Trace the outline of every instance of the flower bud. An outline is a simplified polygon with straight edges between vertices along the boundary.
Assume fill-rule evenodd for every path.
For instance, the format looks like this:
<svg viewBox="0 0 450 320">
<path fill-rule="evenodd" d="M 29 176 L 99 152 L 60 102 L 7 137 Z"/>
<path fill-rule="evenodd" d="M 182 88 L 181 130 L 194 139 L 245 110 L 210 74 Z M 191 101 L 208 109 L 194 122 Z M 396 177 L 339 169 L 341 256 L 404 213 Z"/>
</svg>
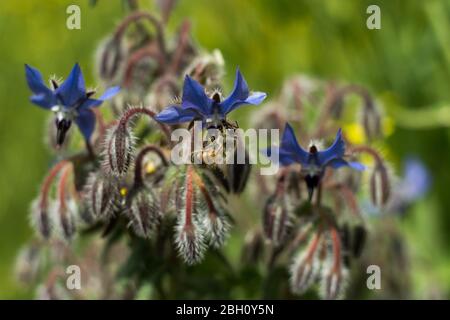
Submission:
<svg viewBox="0 0 450 320">
<path fill-rule="evenodd" d="M 112 37 L 103 41 L 98 48 L 96 56 L 97 60 L 96 66 L 97 64 L 98 73 L 101 79 L 107 83 L 114 82 L 115 79 L 120 70 L 123 59 L 126 54 L 126 50 L 124 45 L 122 45 L 123 41 L 119 40 L 114 37 Z"/>
<path fill-rule="evenodd" d="M 372 173 L 370 180 L 370 191 L 372 203 L 376 206 L 380 207 L 384 206 L 388 202 L 390 194 L 390 184 L 388 172 L 386 166 L 382 163 L 377 163 Z"/>
<path fill-rule="evenodd" d="M 92 213 L 94 220 L 99 218 L 103 218 L 109 216 L 112 212 L 113 207 L 113 203 L 115 199 L 117 191 L 112 180 L 107 178 L 100 172 L 98 173 L 92 172 L 89 177 L 87 183 L 85 187 L 85 198 L 89 212 Z"/>
<path fill-rule="evenodd" d="M 206 214 L 202 220 L 203 226 L 204 231 L 209 243 L 212 247 L 219 248 L 224 244 L 229 235 L 229 231 L 231 226 L 228 218 L 226 214 L 220 214 L 213 212 L 215 213 L 210 213 Z"/>
<path fill-rule="evenodd" d="M 296 258 L 290 269 L 291 276 L 290 280 L 292 292 L 298 294 L 302 294 L 311 287 L 311 286 L 316 280 L 320 269 L 320 265 L 317 252 L 318 238 L 313 238 L 312 242 L 309 245 L 305 252 L 299 254 Z"/>
<path fill-rule="evenodd" d="M 49 214 L 49 207 L 47 201 L 48 200 L 38 199 L 32 203 L 30 216 L 33 227 L 37 230 L 38 234 L 42 236 L 45 239 L 49 239 L 51 235 L 53 226 Z"/>
<path fill-rule="evenodd" d="M 132 132 L 125 123 L 122 123 L 110 129 L 107 134 L 104 147 L 104 157 L 103 166 L 106 172 L 115 176 L 122 176 L 126 174 L 133 159 L 135 139 Z"/>
<path fill-rule="evenodd" d="M 76 231 L 75 215 L 77 211 L 77 206 L 74 200 L 59 199 L 52 204 L 52 209 L 54 212 L 54 217 L 56 225 L 56 229 L 59 233 L 59 234 L 64 240 L 68 241 L 72 239 Z"/>
<path fill-rule="evenodd" d="M 161 219 L 160 210 L 155 196 L 149 189 L 142 189 L 133 194 L 130 194 L 127 205 L 126 214 L 130 220 L 130 224 L 134 231 L 138 236 L 146 238 L 150 237 L 160 223 Z"/>
<path fill-rule="evenodd" d="M 206 249 L 204 236 L 202 228 L 197 223 L 193 223 L 187 224 L 182 221 L 181 220 L 176 228 L 175 240 L 176 244 L 179 254 L 187 264 L 192 265 L 198 263 L 203 259 Z"/>
<path fill-rule="evenodd" d="M 365 134 L 369 141 L 381 136 L 382 132 L 381 127 L 381 118 L 380 113 L 376 106 L 371 98 L 365 99 L 365 103 L 362 114 L 361 122 L 365 132 Z"/>
<path fill-rule="evenodd" d="M 286 238 L 288 234 L 291 223 L 289 215 L 284 198 L 283 196 L 279 197 L 274 195 L 268 199 L 263 212 L 263 229 L 266 237 L 269 239 L 277 246 L 283 243 Z"/>
<path fill-rule="evenodd" d="M 331 300 L 339 299 L 343 298 L 345 292 L 347 275 L 347 271 L 341 268 L 331 268 L 331 270 L 326 272 L 322 279 L 321 284 L 321 294 L 324 299 Z"/>
<path fill-rule="evenodd" d="M 26 285 L 32 285 L 37 278 L 40 267 L 40 246 L 35 243 L 21 249 L 17 258 L 15 266 L 15 273 L 18 280 L 22 283 Z"/>
<path fill-rule="evenodd" d="M 264 240 L 262 232 L 260 230 L 256 230 L 249 233 L 248 232 L 245 238 L 241 257 L 241 261 L 245 264 L 251 264 L 249 265 L 256 264 L 262 258 L 264 249 Z"/>
</svg>

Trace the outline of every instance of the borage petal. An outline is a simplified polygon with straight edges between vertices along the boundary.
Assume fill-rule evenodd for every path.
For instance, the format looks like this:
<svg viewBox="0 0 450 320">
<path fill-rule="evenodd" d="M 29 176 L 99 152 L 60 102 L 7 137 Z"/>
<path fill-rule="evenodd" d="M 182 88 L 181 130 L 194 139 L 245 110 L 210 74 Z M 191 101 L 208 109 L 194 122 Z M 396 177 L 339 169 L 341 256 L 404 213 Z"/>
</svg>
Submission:
<svg viewBox="0 0 450 320">
<path fill-rule="evenodd" d="M 100 98 L 96 99 L 86 99 L 78 108 L 78 110 L 81 110 L 89 108 L 96 107 L 100 105 L 106 100 L 111 98 L 115 95 L 120 91 L 120 87 L 116 86 L 117 87 L 112 87 L 106 90 L 102 96 Z"/>
<path fill-rule="evenodd" d="M 338 159 L 343 157 L 345 152 L 345 143 L 342 136 L 342 131 L 343 130 L 339 129 L 336 135 L 336 137 L 333 143 L 328 149 L 321 151 L 318 152 L 318 157 L 319 165 L 324 165 L 330 161 L 334 159 Z"/>
<path fill-rule="evenodd" d="M 53 91 L 47 87 L 44 83 L 41 73 L 36 69 L 28 65 L 25 65 L 26 77 L 27 83 L 29 87 L 34 94 L 31 98 L 32 102 L 44 108 L 48 109 L 52 107 L 56 104 L 56 100 Z"/>
<path fill-rule="evenodd" d="M 72 107 L 80 100 L 85 98 L 86 93 L 84 79 L 80 68 L 77 62 L 73 68 L 66 80 L 61 84 L 56 91 L 56 93 L 66 107 Z"/>
<path fill-rule="evenodd" d="M 228 113 L 234 104 L 239 101 L 243 101 L 247 99 L 249 95 L 249 91 L 247 83 L 240 72 L 239 68 L 237 68 L 236 73 L 233 91 L 231 93 L 221 104 L 225 113 Z"/>
<path fill-rule="evenodd" d="M 99 99 L 100 100 L 105 101 L 103 100 L 107 100 L 115 96 L 120 90 L 121 89 L 120 86 L 115 86 L 107 89 Z"/>
<path fill-rule="evenodd" d="M 55 105 L 56 104 L 56 100 L 53 94 L 47 94 L 49 95 L 43 94 L 37 94 L 39 95 L 34 95 L 30 97 L 30 101 L 35 104 L 45 109 L 49 109 Z"/>
<path fill-rule="evenodd" d="M 239 100 L 235 101 L 232 105 L 226 108 L 224 106 L 222 102 L 221 106 L 221 110 L 223 114 L 227 114 L 243 105 L 258 105 L 267 97 L 266 93 L 262 92 L 253 92 L 249 97 L 244 100 Z"/>
<path fill-rule="evenodd" d="M 337 158 L 331 160 L 327 163 L 324 165 L 328 165 L 335 169 L 342 168 L 340 167 L 347 166 L 355 170 L 361 171 L 365 170 L 365 166 L 358 162 L 347 161 L 341 158 Z"/>
<path fill-rule="evenodd" d="M 94 132 L 96 119 L 95 115 L 93 111 L 89 109 L 83 109 L 85 110 L 80 110 L 78 115 L 75 121 L 81 132 L 86 140 L 88 142 L 90 138 L 93 132 Z"/>
<path fill-rule="evenodd" d="M 192 109 L 196 110 L 202 114 L 206 115 L 210 113 L 212 103 L 212 99 L 208 98 L 203 87 L 196 81 L 187 75 L 186 75 L 183 87 L 183 91 L 181 107 L 184 109 Z"/>
<path fill-rule="evenodd" d="M 159 113 L 155 118 L 157 121 L 168 124 L 176 124 L 191 121 L 198 116 L 198 113 L 196 112 L 192 109 L 183 109 L 177 106 L 169 106 Z"/>
<path fill-rule="evenodd" d="M 272 146 L 272 147 L 265 149 L 261 150 L 261 152 L 264 156 L 268 158 L 272 158 L 274 157 L 273 161 L 275 164 L 279 164 L 279 163 L 284 166 L 287 166 L 297 162 L 295 155 L 291 153 L 285 151 L 276 146 Z"/>
<path fill-rule="evenodd" d="M 303 164 L 308 163 L 309 153 L 302 148 L 298 143 L 296 138 L 292 127 L 287 122 L 283 135 L 281 143 L 280 151 L 280 155 L 282 154 L 295 156 L 296 162 Z"/>
</svg>

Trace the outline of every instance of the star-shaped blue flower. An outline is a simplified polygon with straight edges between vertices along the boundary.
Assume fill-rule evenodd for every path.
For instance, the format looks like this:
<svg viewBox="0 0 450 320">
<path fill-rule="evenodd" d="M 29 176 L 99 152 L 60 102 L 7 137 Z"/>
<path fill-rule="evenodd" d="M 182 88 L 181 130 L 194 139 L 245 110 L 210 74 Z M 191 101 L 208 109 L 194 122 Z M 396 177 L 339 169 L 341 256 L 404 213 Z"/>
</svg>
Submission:
<svg viewBox="0 0 450 320">
<path fill-rule="evenodd" d="M 36 69 L 28 65 L 25 65 L 27 83 L 33 94 L 29 100 L 35 104 L 45 109 L 53 111 L 56 115 L 57 137 L 57 142 L 59 145 L 63 143 L 65 135 L 69 129 L 73 120 L 76 123 L 84 137 L 88 142 L 94 130 L 96 118 L 94 113 L 91 108 L 99 106 L 104 101 L 112 97 L 119 92 L 120 88 L 116 87 L 108 88 L 100 98 L 96 99 L 90 98 L 94 92 L 86 92 L 85 84 L 82 72 L 78 64 L 75 64 L 67 79 L 59 86 L 54 82 L 54 89 L 49 89 L 44 82 L 41 73 Z"/>
<path fill-rule="evenodd" d="M 227 114 L 241 106 L 247 104 L 258 105 L 266 98 L 266 94 L 262 92 L 256 92 L 250 93 L 247 83 L 237 68 L 234 88 L 231 94 L 222 101 L 220 94 L 216 93 L 211 97 L 208 97 L 203 87 L 197 82 L 187 75 L 184 82 L 181 106 L 174 105 L 169 106 L 157 115 L 156 119 L 161 122 L 169 124 L 177 124 L 194 120 L 200 120 L 205 124 L 213 123 L 216 124 L 225 119 Z"/>
<path fill-rule="evenodd" d="M 328 148 L 322 151 L 318 150 L 317 146 L 311 145 L 308 152 L 300 146 L 296 138 L 292 127 L 287 123 L 282 137 L 281 146 L 268 149 L 269 153 L 278 153 L 279 157 L 279 161 L 282 166 L 287 166 L 295 163 L 299 163 L 304 174 L 306 183 L 310 193 L 311 199 L 313 190 L 318 184 L 327 166 L 337 169 L 346 166 L 359 171 L 366 169 L 363 165 L 358 162 L 354 162 L 348 161 L 343 158 L 345 153 L 345 143 L 343 139 L 341 129 L 338 130 L 336 137 L 332 145 Z"/>
</svg>

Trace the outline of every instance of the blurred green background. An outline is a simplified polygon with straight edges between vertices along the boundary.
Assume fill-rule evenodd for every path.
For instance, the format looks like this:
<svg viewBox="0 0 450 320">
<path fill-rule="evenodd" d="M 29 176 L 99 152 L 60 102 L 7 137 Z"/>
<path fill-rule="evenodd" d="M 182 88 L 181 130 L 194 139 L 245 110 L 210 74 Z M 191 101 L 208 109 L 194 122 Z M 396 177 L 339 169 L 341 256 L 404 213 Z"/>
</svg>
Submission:
<svg viewBox="0 0 450 320">
<path fill-rule="evenodd" d="M 191 19 L 195 40 L 206 49 L 220 48 L 224 56 L 228 73 L 226 79 L 230 87 L 236 65 L 240 66 L 253 88 L 273 94 L 277 93 L 284 78 L 300 72 L 327 79 L 337 79 L 364 85 L 384 103 L 386 114 L 393 119 L 395 130 L 386 142 L 389 148 L 392 162 L 397 168 L 406 155 L 419 156 L 433 173 L 433 186 L 427 197 L 413 208 L 402 222 L 401 226 L 411 248 L 415 296 L 428 296 L 430 288 L 437 288 L 446 298 L 450 297 L 450 201 L 449 193 L 450 166 L 450 2 L 446 0 L 411 1 L 391 0 L 382 1 L 336 0 L 247 0 L 210 1 L 206 0 L 180 0 L 171 18 L 170 25 L 172 32 L 184 17 Z M 24 79 L 24 62 L 39 68 L 45 77 L 54 74 L 65 77 L 76 60 L 81 64 L 88 84 L 95 85 L 93 58 L 97 43 L 110 32 L 126 12 L 120 0 L 99 0 L 95 7 L 90 7 L 88 0 L 77 1 L 71 0 L 2 0 L 0 4 L 0 169 L 0 298 L 22 298 L 31 297 L 30 293 L 16 284 L 13 274 L 14 259 L 18 250 L 33 234 L 28 222 L 28 208 L 49 165 L 50 157 L 42 142 L 45 128 L 46 113 L 28 103 L 29 92 Z M 375 3 L 381 7 L 382 30 L 367 30 L 366 25 L 366 7 Z M 77 3 L 81 8 L 81 30 L 67 30 L 66 25 L 66 6 Z M 142 6 L 153 8 L 153 1 L 139 1 Z"/>
</svg>

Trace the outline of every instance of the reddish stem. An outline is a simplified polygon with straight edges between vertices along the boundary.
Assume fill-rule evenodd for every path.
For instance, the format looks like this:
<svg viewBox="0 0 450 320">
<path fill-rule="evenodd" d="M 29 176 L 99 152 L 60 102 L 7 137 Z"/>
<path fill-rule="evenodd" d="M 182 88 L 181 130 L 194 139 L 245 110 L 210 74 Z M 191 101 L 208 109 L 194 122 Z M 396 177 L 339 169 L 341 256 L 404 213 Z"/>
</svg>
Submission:
<svg viewBox="0 0 450 320">
<path fill-rule="evenodd" d="M 65 166 L 61 174 L 61 176 L 58 185 L 58 194 L 59 200 L 60 210 L 57 210 L 64 216 L 66 213 L 67 206 L 66 201 L 66 186 L 69 175 L 71 170 L 71 165 L 66 165 L 68 166 Z"/>
<path fill-rule="evenodd" d="M 153 111 L 147 108 L 141 107 L 138 108 L 132 108 L 127 110 L 123 115 L 120 120 L 118 125 L 121 126 L 127 126 L 129 121 L 136 115 L 139 114 L 146 114 L 156 122 L 157 122 L 166 136 L 170 145 L 171 141 L 171 132 L 168 126 L 160 122 L 155 119 L 156 115 L 157 114 Z"/>
<path fill-rule="evenodd" d="M 192 170 L 193 172 L 192 166 L 188 166 L 186 176 L 186 198 L 185 219 L 185 227 L 190 227 L 192 224 L 192 216 L 194 197 L 194 193 L 192 181 Z"/>
<path fill-rule="evenodd" d="M 163 27 L 160 21 L 154 16 L 150 12 L 136 11 L 131 14 L 124 19 L 119 25 L 116 29 L 114 34 L 114 38 L 116 41 L 120 41 L 129 25 L 133 22 L 143 19 L 147 19 L 153 24 L 156 29 L 157 38 L 158 44 L 160 48 L 164 55 L 166 54 L 165 41 L 164 36 Z"/>
<path fill-rule="evenodd" d="M 383 160 L 380 154 L 374 149 L 368 146 L 366 146 L 362 145 L 364 146 L 360 146 L 354 147 L 350 150 L 355 153 L 365 153 L 371 155 L 375 161 L 379 164 L 383 164 Z"/>
<path fill-rule="evenodd" d="M 151 42 L 150 44 L 141 48 L 132 53 L 128 60 L 125 70 L 125 73 L 123 82 L 123 86 L 127 88 L 130 87 L 132 78 L 133 71 L 135 67 L 143 58 L 148 57 L 153 57 L 158 60 L 158 64 L 160 68 L 164 67 L 165 63 L 165 56 L 156 50 L 156 49 Z"/>
<path fill-rule="evenodd" d="M 181 27 L 181 28 L 178 45 L 173 57 L 171 65 L 169 72 L 175 74 L 179 67 L 185 50 L 187 46 L 189 37 L 190 25 L 189 21 L 184 21 Z"/>
<path fill-rule="evenodd" d="M 43 209 L 47 207 L 48 194 L 53 181 L 62 168 L 64 168 L 67 164 L 71 163 L 67 160 L 63 160 L 59 162 L 54 166 L 52 168 L 47 176 L 44 181 L 41 189 L 40 204 L 41 209 Z M 46 210 L 41 210 L 41 212 L 42 212 Z"/>
<path fill-rule="evenodd" d="M 330 230 L 332 238 L 333 245 L 334 263 L 333 268 L 333 272 L 337 272 L 340 268 L 341 260 L 340 261 L 341 253 L 341 245 L 338 232 L 337 231 L 335 227 L 331 226 L 330 225 Z"/>
</svg>

